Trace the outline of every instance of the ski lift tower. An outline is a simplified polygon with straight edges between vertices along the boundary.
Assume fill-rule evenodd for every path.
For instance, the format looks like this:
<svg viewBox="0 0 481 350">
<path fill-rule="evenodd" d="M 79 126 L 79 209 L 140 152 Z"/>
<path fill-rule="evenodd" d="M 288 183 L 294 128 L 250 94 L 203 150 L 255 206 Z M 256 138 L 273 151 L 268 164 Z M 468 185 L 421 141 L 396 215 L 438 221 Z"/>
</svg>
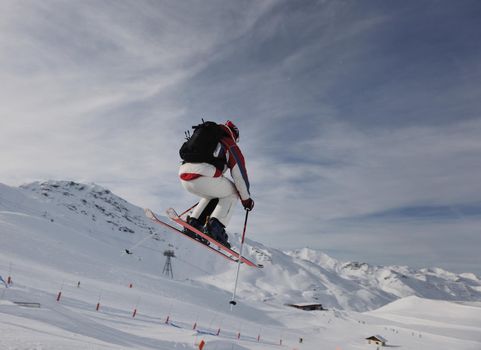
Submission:
<svg viewBox="0 0 481 350">
<path fill-rule="evenodd" d="M 172 269 L 171 258 L 175 257 L 175 254 L 173 250 L 167 250 L 165 251 L 164 252 L 164 256 L 166 256 L 166 262 L 164 266 L 163 273 L 163 274 L 169 276 L 172 280 L 173 278 L 173 273 Z"/>
</svg>

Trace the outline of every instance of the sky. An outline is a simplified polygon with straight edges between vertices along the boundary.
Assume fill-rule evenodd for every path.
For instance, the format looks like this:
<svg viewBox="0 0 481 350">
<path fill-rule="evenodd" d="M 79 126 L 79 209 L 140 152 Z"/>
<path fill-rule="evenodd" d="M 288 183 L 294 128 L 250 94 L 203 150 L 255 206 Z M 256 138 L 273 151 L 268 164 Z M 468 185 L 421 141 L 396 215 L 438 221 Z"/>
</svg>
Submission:
<svg viewBox="0 0 481 350">
<path fill-rule="evenodd" d="M 240 147 L 246 159 L 255 207 L 249 220 L 247 236 L 278 249 L 317 248 L 339 259 L 423 267 L 438 266 L 457 272 L 471 271 L 481 275 L 481 49 L 481 3 L 477 1 L 420 0 L 232 1 L 218 0 L 196 1 L 24 1 L 4 0 L 0 2 L 0 182 L 13 186 L 50 179 L 98 183 L 136 205 L 160 212 L 171 206 L 181 211 L 197 201 L 181 187 L 177 173 L 180 162 L 178 150 L 183 141 L 184 132 L 204 119 L 222 123 L 232 119 L 240 129 Z M 243 209 L 239 205 L 228 230 L 242 231 Z"/>
</svg>

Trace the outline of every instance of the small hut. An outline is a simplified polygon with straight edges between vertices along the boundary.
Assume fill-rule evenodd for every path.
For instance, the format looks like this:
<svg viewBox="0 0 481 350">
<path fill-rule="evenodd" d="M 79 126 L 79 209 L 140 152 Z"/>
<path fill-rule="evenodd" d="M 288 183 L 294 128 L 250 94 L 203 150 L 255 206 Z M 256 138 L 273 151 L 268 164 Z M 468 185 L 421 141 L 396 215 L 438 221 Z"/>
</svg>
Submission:
<svg viewBox="0 0 481 350">
<path fill-rule="evenodd" d="M 368 344 L 372 344 L 384 346 L 386 345 L 387 341 L 386 339 L 379 335 L 376 335 L 372 336 L 365 339 L 368 340 Z"/>
</svg>

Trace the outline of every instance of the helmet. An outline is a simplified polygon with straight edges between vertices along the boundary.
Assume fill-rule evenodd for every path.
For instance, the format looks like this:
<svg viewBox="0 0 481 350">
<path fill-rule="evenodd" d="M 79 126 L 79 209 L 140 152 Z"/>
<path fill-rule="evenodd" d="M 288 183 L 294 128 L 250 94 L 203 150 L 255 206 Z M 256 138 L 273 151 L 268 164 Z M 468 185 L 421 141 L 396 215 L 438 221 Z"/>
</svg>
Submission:
<svg viewBox="0 0 481 350">
<path fill-rule="evenodd" d="M 236 142 L 239 142 L 239 130 L 232 121 L 228 120 L 225 124 L 231 133 L 231 134 L 233 138 Z"/>
</svg>

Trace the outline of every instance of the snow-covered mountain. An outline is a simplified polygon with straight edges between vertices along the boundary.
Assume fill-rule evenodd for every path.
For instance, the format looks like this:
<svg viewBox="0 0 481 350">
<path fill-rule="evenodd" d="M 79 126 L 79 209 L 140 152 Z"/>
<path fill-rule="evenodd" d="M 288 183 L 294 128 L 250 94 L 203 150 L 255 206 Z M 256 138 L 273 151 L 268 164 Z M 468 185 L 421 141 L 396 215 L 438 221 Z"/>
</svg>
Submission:
<svg viewBox="0 0 481 350">
<path fill-rule="evenodd" d="M 337 285 L 344 286 L 344 280 L 354 282 L 347 289 L 353 290 L 358 298 L 349 299 L 346 304 L 339 305 L 349 309 L 363 310 L 367 307 L 379 307 L 383 300 L 390 302 L 398 298 L 402 298 L 413 295 L 425 298 L 444 300 L 461 300 L 468 301 L 480 300 L 481 294 L 481 279 L 472 273 L 465 273 L 457 274 L 438 268 L 431 268 L 415 269 L 405 266 L 372 266 L 366 263 L 356 262 L 344 262 L 338 261 L 320 252 L 305 248 L 286 253 L 291 256 L 312 263 L 316 267 L 310 266 L 311 269 L 315 269 L 319 266 L 323 270 L 334 274 L 343 280 Z M 318 295 L 314 293 L 315 298 L 322 299 L 322 294 Z M 310 264 L 299 263 L 309 269 Z M 336 296 L 337 300 L 341 301 L 342 297 Z"/>
<path fill-rule="evenodd" d="M 408 349 L 441 349 L 447 343 L 458 349 L 478 350 L 481 342 L 477 335 L 481 333 L 481 281 L 473 274 L 455 274 L 438 269 L 416 270 L 400 266 L 376 267 L 361 263 L 338 261 L 320 252 L 307 249 L 283 252 L 247 239 L 246 254 L 264 266 L 262 270 L 242 266 L 237 294 L 238 304 L 232 310 L 228 302 L 231 298 L 236 266 L 180 236 L 148 220 L 142 210 L 99 186 L 65 181 L 34 182 L 17 188 L 0 185 L 0 276 L 13 282 L 7 289 L 0 282 L 0 349 L 154 349 L 197 348 L 200 340 L 208 341 L 204 349 L 278 349 L 281 343 L 289 348 L 318 349 L 321 343 L 327 348 L 365 349 L 367 337 L 378 333 L 388 338 L 391 344 Z M 305 312 L 284 305 L 299 302 L 320 302 L 329 311 Z M 163 275 L 166 250 L 174 250 L 173 280 Z M 41 308 L 23 308 L 14 302 L 37 302 Z M 231 233 L 233 245 L 239 244 L 239 235 Z M 373 310 L 381 306 L 380 310 L 361 313 L 354 310 Z M 438 320 L 436 312 L 443 308 Z M 124 254 L 127 247 L 133 254 Z"/>
<path fill-rule="evenodd" d="M 266 267 L 260 270 L 244 268 L 239 289 L 240 295 L 247 300 L 253 300 L 276 304 L 303 302 L 321 302 L 325 307 L 361 311 L 372 310 L 400 298 L 414 295 L 425 298 L 445 300 L 472 301 L 481 300 L 481 279 L 472 273 L 456 274 L 437 268 L 415 270 L 406 266 L 371 266 L 365 263 L 339 261 L 321 252 L 305 248 L 286 252 L 267 247 L 255 241 L 247 240 L 246 254 Z M 144 216 L 142 209 L 131 204 L 102 187 L 92 184 L 88 185 L 65 181 L 50 181 L 27 184 L 18 189 L 2 186 L 2 211 L 24 206 L 27 213 L 52 224 L 61 224 L 86 234 L 93 240 L 108 242 L 114 241 L 115 251 L 122 247 L 130 248 L 144 237 L 153 235 L 155 240 L 147 240 L 133 250 L 137 257 L 149 261 L 156 266 L 152 273 L 156 273 L 164 259 L 162 252 L 166 249 L 174 249 L 180 266 L 176 266 L 176 279 L 182 280 L 189 279 L 212 285 L 225 290 L 225 280 L 232 274 L 234 266 L 201 248 L 195 247 L 188 241 L 154 224 Z M 239 242 L 239 235 L 231 234 L 235 241 Z M 95 252 L 88 253 L 95 256 Z"/>
</svg>

